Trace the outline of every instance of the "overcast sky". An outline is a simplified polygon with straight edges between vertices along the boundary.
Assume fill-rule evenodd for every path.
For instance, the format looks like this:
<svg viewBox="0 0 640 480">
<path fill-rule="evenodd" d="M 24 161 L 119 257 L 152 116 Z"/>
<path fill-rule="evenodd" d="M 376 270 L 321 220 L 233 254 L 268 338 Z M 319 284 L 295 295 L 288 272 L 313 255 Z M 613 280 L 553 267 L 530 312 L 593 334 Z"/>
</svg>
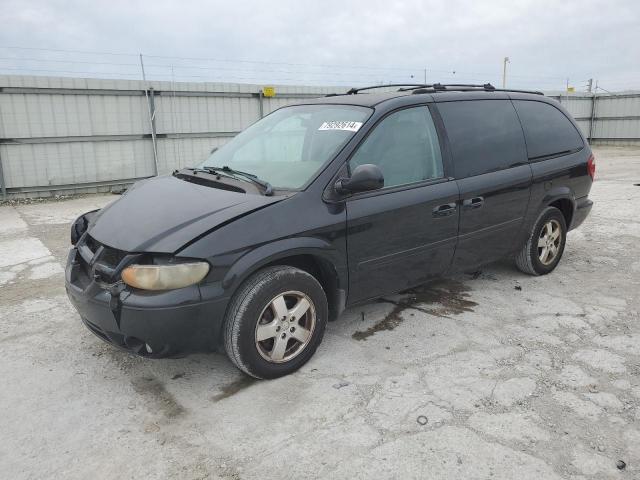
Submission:
<svg viewBox="0 0 640 480">
<path fill-rule="evenodd" d="M 640 87 L 640 0 L 580 1 L 567 0 L 555 2 L 536 0 L 490 2 L 461 0 L 440 1 L 291 1 L 265 0 L 145 2 L 119 1 L 0 0 L 0 73 L 129 78 L 140 78 L 137 53 L 143 53 L 148 75 L 152 78 L 171 79 L 172 66 L 175 80 L 196 81 L 240 81 L 246 83 L 267 83 L 349 85 L 423 81 L 425 67 L 428 81 L 490 82 L 501 85 L 503 57 L 508 56 L 507 86 L 561 90 L 567 81 L 581 91 L 589 78 L 599 79 L 599 85 L 609 91 Z"/>
</svg>

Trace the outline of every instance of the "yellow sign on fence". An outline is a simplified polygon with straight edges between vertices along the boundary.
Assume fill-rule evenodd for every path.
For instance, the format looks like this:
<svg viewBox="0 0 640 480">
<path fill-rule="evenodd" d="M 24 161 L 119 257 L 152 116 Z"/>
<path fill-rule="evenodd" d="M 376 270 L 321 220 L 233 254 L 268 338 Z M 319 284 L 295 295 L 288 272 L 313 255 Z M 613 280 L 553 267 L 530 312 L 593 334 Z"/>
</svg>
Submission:
<svg viewBox="0 0 640 480">
<path fill-rule="evenodd" d="M 275 97 L 276 94 L 275 87 L 270 86 L 267 86 L 263 87 L 263 95 L 266 97 Z"/>
</svg>

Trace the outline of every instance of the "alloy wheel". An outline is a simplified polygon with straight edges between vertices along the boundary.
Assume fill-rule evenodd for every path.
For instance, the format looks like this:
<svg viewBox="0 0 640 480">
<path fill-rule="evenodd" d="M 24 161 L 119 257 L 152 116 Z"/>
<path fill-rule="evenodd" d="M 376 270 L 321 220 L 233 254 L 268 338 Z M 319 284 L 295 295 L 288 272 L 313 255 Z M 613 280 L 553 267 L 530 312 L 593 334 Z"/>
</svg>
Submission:
<svg viewBox="0 0 640 480">
<path fill-rule="evenodd" d="M 538 242 L 538 256 L 541 263 L 546 266 L 550 265 L 556 258 L 559 252 L 562 239 L 562 230 L 559 222 L 555 219 L 551 219 L 545 223 L 541 230 Z"/>
<path fill-rule="evenodd" d="M 273 363 L 284 363 L 299 355 L 307 346 L 312 338 L 316 323 L 316 312 L 314 304 L 308 296 L 298 291 L 289 291 L 278 295 L 269 302 L 260 315 L 255 330 L 255 342 L 257 350 L 264 359 Z"/>
</svg>

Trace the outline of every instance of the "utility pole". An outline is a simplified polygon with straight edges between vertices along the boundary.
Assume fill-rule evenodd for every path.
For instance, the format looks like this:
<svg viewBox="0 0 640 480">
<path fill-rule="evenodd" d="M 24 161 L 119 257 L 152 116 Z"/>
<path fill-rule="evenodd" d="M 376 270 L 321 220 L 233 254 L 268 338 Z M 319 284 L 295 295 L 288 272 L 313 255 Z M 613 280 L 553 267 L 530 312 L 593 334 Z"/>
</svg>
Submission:
<svg viewBox="0 0 640 480">
<path fill-rule="evenodd" d="M 502 87 L 503 89 L 506 88 L 506 75 L 507 63 L 510 63 L 510 61 L 509 57 L 504 57 L 503 62 L 503 70 Z"/>
<path fill-rule="evenodd" d="M 426 86 L 427 80 L 427 70 L 425 67 L 424 72 L 424 83 Z"/>
<path fill-rule="evenodd" d="M 592 93 L 593 80 L 591 77 L 588 81 L 587 85 L 587 89 L 588 93 Z"/>
</svg>

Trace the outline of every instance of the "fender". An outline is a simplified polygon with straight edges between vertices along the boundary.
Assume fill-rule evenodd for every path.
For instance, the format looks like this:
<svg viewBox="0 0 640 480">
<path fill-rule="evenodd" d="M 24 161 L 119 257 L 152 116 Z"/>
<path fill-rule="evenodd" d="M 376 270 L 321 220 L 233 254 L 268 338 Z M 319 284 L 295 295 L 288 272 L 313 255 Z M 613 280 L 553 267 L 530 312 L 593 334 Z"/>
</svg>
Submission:
<svg viewBox="0 0 640 480">
<path fill-rule="evenodd" d="M 81 215 L 72 223 L 70 236 L 71 240 L 71 244 L 75 246 L 80 238 L 96 220 L 96 215 L 99 213 L 100 209 L 94 209 L 96 210 L 88 211 Z"/>
<path fill-rule="evenodd" d="M 558 200 L 564 199 L 569 200 L 572 204 L 573 208 L 575 208 L 575 196 L 573 191 L 567 186 L 556 186 L 558 187 L 553 187 L 547 191 L 540 204 L 539 207 L 546 206 Z"/>
<path fill-rule="evenodd" d="M 538 200 L 531 199 L 530 202 L 529 210 L 522 228 L 517 245 L 521 246 L 527 239 L 534 223 L 538 218 L 542 210 L 551 204 L 559 200 L 568 200 L 571 204 L 571 214 L 575 213 L 576 204 L 574 192 L 567 185 L 557 185 L 559 186 L 552 187 L 545 191 L 544 195 Z"/>
<path fill-rule="evenodd" d="M 222 287 L 231 293 L 251 274 L 262 267 L 279 259 L 296 255 L 308 254 L 320 259 L 331 265 L 337 281 L 337 288 L 346 290 L 347 282 L 346 269 L 336 269 L 336 265 L 346 265 L 346 259 L 342 258 L 342 254 L 335 249 L 328 241 L 315 237 L 294 237 L 280 240 L 255 248 L 235 262 L 227 272 L 222 281 Z"/>
</svg>

